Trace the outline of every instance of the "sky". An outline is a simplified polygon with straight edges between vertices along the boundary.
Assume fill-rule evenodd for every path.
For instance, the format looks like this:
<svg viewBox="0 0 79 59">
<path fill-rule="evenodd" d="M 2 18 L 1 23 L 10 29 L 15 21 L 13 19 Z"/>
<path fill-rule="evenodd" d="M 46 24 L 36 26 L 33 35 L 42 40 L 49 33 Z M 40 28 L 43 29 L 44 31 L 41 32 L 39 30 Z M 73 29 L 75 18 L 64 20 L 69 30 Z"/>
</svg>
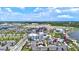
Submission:
<svg viewBox="0 0 79 59">
<path fill-rule="evenodd" d="M 79 21 L 79 8 L 77 7 L 0 7 L 0 21 Z"/>
</svg>

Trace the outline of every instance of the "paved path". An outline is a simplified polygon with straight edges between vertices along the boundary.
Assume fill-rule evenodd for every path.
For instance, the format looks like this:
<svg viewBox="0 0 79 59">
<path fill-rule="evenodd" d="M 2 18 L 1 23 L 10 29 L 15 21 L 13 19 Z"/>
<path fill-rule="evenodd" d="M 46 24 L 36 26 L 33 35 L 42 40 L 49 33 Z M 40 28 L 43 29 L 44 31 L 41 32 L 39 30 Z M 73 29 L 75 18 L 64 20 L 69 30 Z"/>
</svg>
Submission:
<svg viewBox="0 0 79 59">
<path fill-rule="evenodd" d="M 23 39 L 22 39 L 13 47 L 12 47 L 10 51 L 21 51 L 22 48 L 25 44 L 27 40 L 28 42 L 27 35 L 25 35 Z"/>
</svg>

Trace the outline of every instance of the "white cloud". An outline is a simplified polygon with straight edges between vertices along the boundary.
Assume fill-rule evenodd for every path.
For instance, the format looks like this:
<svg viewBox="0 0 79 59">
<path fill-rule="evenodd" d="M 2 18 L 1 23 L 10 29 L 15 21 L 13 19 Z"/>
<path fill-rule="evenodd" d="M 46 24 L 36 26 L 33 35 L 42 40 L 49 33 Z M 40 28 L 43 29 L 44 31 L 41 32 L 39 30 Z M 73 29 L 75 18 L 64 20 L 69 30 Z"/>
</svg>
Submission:
<svg viewBox="0 0 79 59">
<path fill-rule="evenodd" d="M 25 9 L 25 7 L 18 7 L 21 9 Z"/>
<path fill-rule="evenodd" d="M 31 14 L 34 15 L 38 17 L 45 17 L 49 16 L 49 15 L 52 11 L 53 8 L 42 8 L 39 7 L 35 8 L 33 12 L 39 12 L 37 13 Z M 50 13 L 50 11 L 51 11 L 51 12 Z"/>
<path fill-rule="evenodd" d="M 57 7 L 48 7 L 48 10 L 51 14 L 52 12 L 61 13 L 61 10 L 57 9 L 55 8 Z"/>
<path fill-rule="evenodd" d="M 51 12 L 56 8 L 50 7 L 48 7 L 48 11 Z"/>
<path fill-rule="evenodd" d="M 41 12 L 37 14 L 37 15 L 41 17 L 46 16 L 50 15 L 49 14 L 48 12 Z"/>
<path fill-rule="evenodd" d="M 61 13 L 61 10 L 57 9 L 56 10 L 57 13 Z"/>
<path fill-rule="evenodd" d="M 8 12 L 12 12 L 13 11 L 9 8 L 5 8 Z"/>
<path fill-rule="evenodd" d="M 38 7 L 34 9 L 34 12 L 37 12 L 40 8 L 39 9 Z"/>
<path fill-rule="evenodd" d="M 77 7 L 73 8 L 75 7 L 67 9 L 61 10 L 64 12 L 75 12 L 79 11 L 79 8 Z"/>
<path fill-rule="evenodd" d="M 56 17 L 61 18 L 73 18 L 73 16 L 67 15 L 59 15 Z"/>
<path fill-rule="evenodd" d="M 1 11 L 2 11 L 1 7 L 0 10 Z"/>
<path fill-rule="evenodd" d="M 38 12 L 44 9 L 41 9 L 43 8 L 38 7 L 36 8 L 35 8 L 33 12 Z"/>
<path fill-rule="evenodd" d="M 70 11 L 79 11 L 79 8 L 71 8 Z"/>
<path fill-rule="evenodd" d="M 55 20 L 59 20 L 60 18 L 73 18 L 73 16 L 70 16 L 70 15 L 65 15 L 65 14 L 64 15 L 58 15 L 57 13 L 62 13 L 62 10 L 61 9 L 53 8 L 51 7 L 51 8 L 35 8 L 33 13 L 21 13 L 21 12 L 15 12 L 11 10 L 10 8 L 6 8 L 6 10 L 8 10 L 8 12 L 2 11 L 2 14 L 0 13 L 0 16 L 2 20 L 14 20 L 15 21 L 16 20 L 16 21 L 34 21 L 35 19 L 36 21 L 42 21 L 45 20 L 45 21 L 50 21 L 53 20 L 54 22 Z M 34 13 L 34 12 L 38 12 L 38 13 Z M 11 12 L 10 14 L 9 12 Z M 55 14 L 57 14 L 55 15 Z M 58 15 L 58 16 L 57 16 Z M 56 18 L 57 17 L 57 18 Z"/>
<path fill-rule="evenodd" d="M 9 12 L 2 11 L 2 14 L 0 16 L 2 21 L 8 20 L 15 21 L 41 21 L 45 20 L 45 21 L 52 20 L 54 18 L 48 15 L 50 15 L 50 13 L 47 9 L 41 8 L 37 8 L 36 7 L 35 12 L 37 12 L 39 13 L 32 13 L 28 14 L 30 13 L 26 14 L 18 12 L 13 12 L 10 8 L 6 8 L 6 10 Z M 39 12 L 39 11 L 40 11 L 41 12 Z M 10 14 L 10 12 L 11 12 L 11 13 Z M 51 18 L 50 19 L 50 17 L 51 17 Z M 49 20 L 47 20 L 47 19 L 48 19 Z"/>
</svg>

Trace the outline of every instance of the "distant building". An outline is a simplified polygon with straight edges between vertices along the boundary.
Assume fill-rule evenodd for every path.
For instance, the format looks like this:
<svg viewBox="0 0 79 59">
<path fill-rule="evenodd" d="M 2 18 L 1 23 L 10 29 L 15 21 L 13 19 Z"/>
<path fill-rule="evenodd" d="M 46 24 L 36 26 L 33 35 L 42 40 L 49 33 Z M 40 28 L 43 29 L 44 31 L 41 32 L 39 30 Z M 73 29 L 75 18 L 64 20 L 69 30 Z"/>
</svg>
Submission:
<svg viewBox="0 0 79 59">
<path fill-rule="evenodd" d="M 58 29 L 60 28 L 54 30 L 57 32 L 62 33 L 66 32 L 63 30 L 65 29 Z"/>
<path fill-rule="evenodd" d="M 39 39 L 38 34 L 34 33 L 30 33 L 28 36 L 28 38 L 30 38 L 32 40 L 38 40 Z"/>
<path fill-rule="evenodd" d="M 33 40 L 45 40 L 43 39 L 47 38 L 47 34 L 43 32 L 39 32 L 37 33 L 32 33 L 28 34 L 28 38 L 32 39 Z"/>
<path fill-rule="evenodd" d="M 16 45 L 16 41 L 12 40 L 8 41 L 0 41 L 0 51 L 4 51 L 9 50 L 15 45 Z"/>
</svg>

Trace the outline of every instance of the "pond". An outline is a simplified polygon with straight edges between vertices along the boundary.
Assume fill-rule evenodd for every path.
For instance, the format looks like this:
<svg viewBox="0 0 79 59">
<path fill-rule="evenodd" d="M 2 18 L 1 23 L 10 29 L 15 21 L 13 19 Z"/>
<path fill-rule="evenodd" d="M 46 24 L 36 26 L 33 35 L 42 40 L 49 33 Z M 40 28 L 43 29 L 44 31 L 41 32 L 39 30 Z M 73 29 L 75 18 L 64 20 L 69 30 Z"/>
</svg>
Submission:
<svg viewBox="0 0 79 59">
<path fill-rule="evenodd" d="M 75 31 L 68 34 L 71 38 L 72 38 L 79 41 L 79 31 Z"/>
</svg>

